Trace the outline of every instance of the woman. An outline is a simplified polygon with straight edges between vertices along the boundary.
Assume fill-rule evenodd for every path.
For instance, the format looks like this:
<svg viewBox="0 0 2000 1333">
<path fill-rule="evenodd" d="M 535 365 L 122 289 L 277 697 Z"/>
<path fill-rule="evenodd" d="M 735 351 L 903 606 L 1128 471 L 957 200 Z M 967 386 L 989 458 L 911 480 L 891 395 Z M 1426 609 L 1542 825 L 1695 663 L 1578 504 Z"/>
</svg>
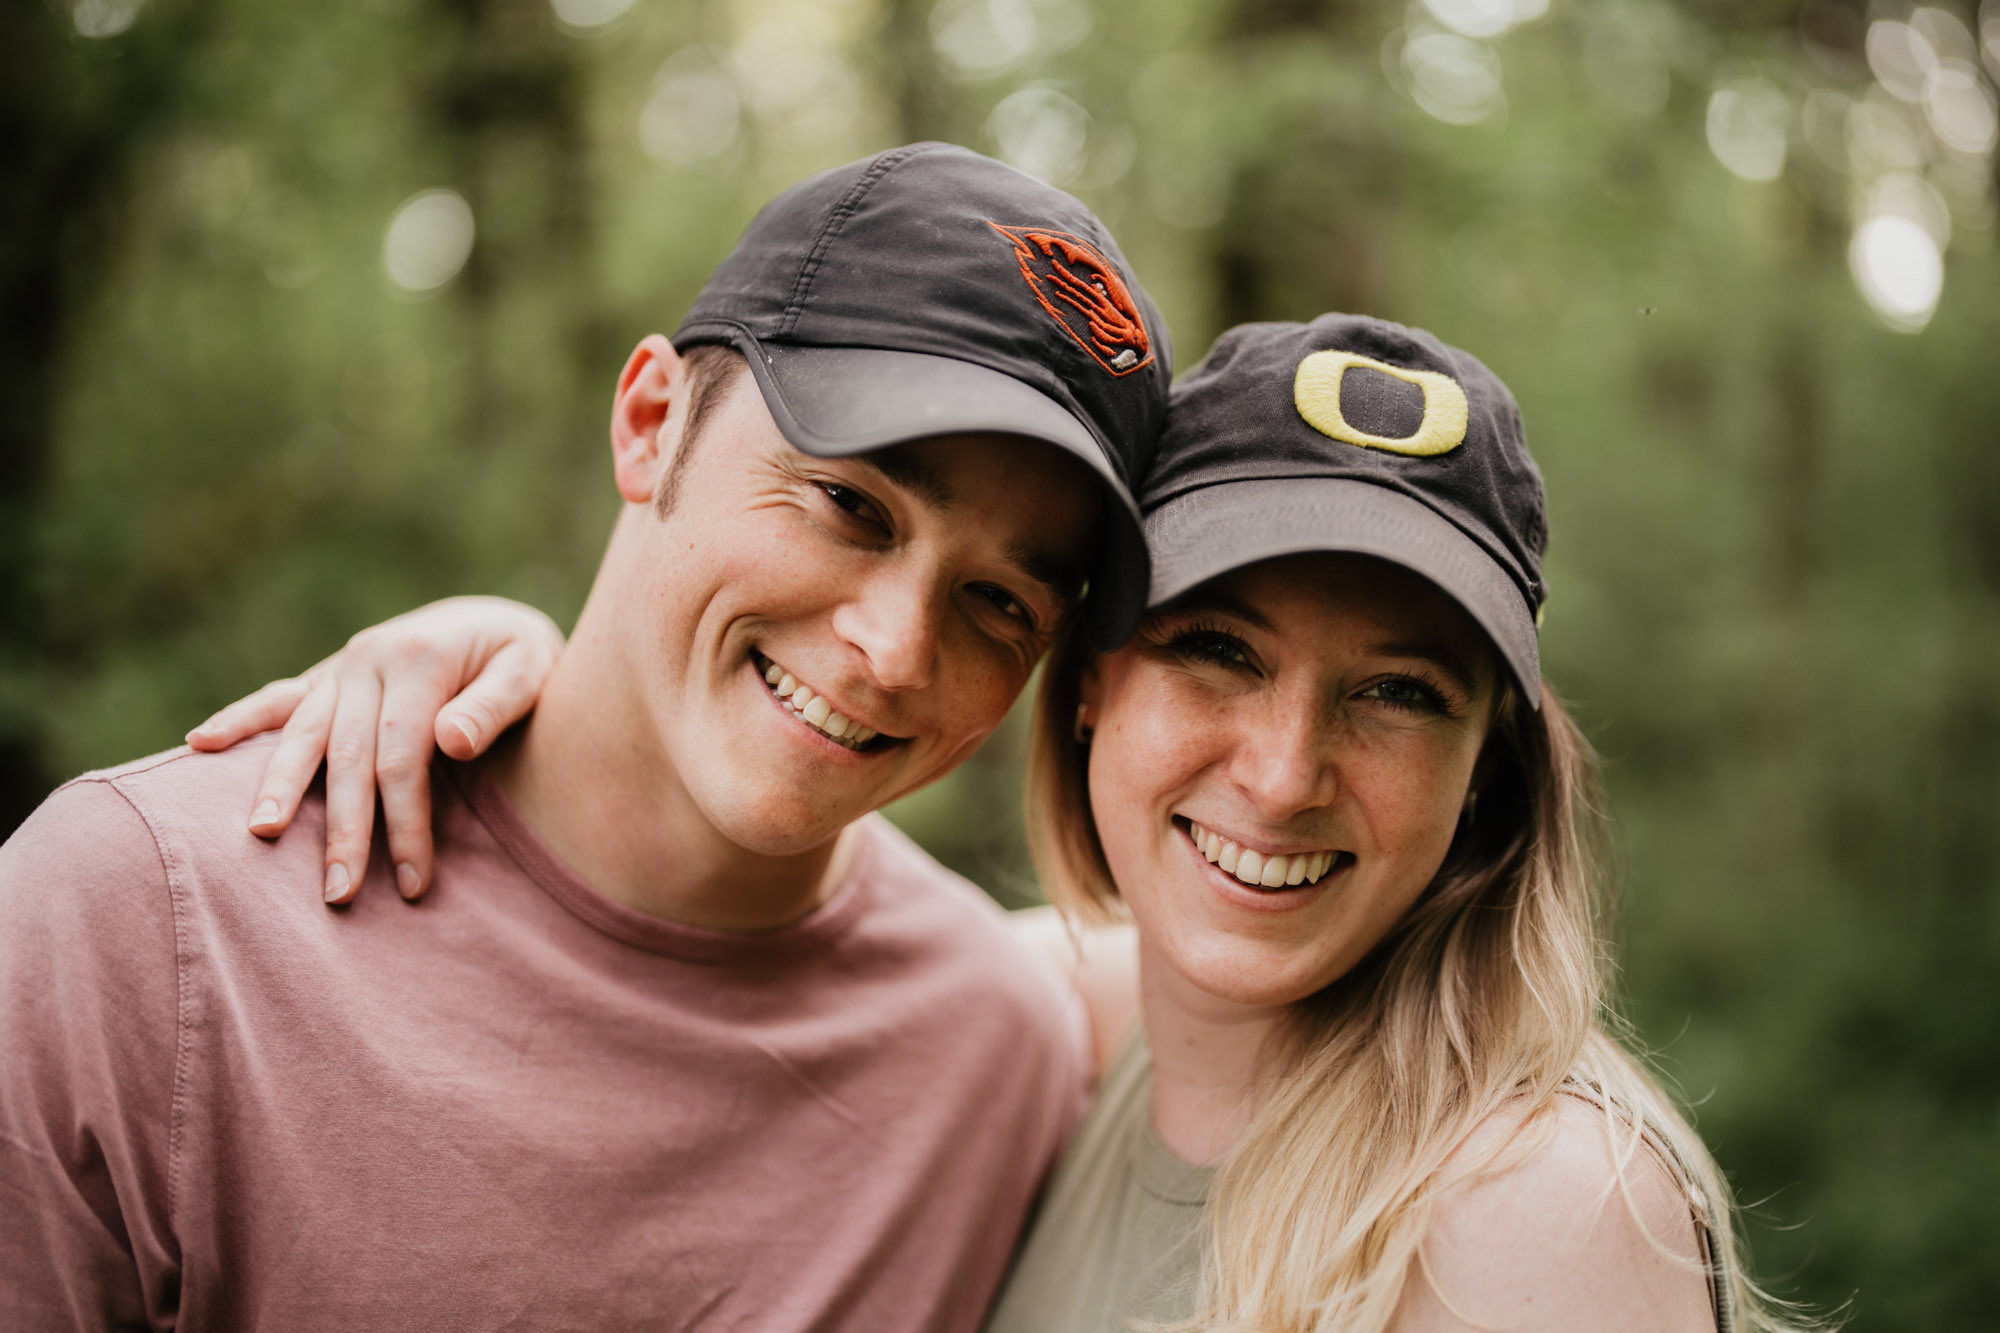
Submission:
<svg viewBox="0 0 2000 1333">
<path fill-rule="evenodd" d="M 992 1320 L 993 1330 L 1591 1328 L 1778 1326 L 1733 1255 L 1725 1188 L 1700 1142 L 1637 1063 L 1607 1034 L 1588 750 L 1540 677 L 1536 634 L 1544 528 L 1541 488 L 1509 393 L 1479 362 L 1422 333 L 1367 319 L 1330 315 L 1311 323 L 1233 329 L 1175 391 L 1168 432 L 1142 498 L 1155 568 L 1151 612 L 1129 645 L 1099 657 L 1073 639 L 1045 669 L 1029 786 L 1031 837 L 1050 895 L 1074 921 L 1136 926 L 1137 986 L 1111 948 L 1072 961 L 1106 1060 L 1097 1100 L 1057 1173 Z M 288 711 L 302 690 L 279 686 L 227 713 L 202 741 L 211 746 Z M 454 651 L 430 653 L 425 699 L 442 700 L 469 671 Z M 482 729 L 528 706 L 532 663 Z"/>
</svg>

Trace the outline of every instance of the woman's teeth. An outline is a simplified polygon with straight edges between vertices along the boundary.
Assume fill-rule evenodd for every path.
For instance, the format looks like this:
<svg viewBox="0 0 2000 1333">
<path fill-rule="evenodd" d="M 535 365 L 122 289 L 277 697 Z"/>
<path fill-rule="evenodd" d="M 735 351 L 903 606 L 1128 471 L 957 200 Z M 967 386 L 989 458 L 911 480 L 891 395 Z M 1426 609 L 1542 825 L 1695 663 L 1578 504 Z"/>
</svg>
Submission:
<svg viewBox="0 0 2000 1333">
<path fill-rule="evenodd" d="M 871 742 L 879 733 L 848 718 L 832 709 L 825 699 L 814 694 L 809 687 L 798 681 L 780 666 L 768 661 L 763 677 L 774 694 L 810 726 L 851 749 L 859 749 Z"/>
<path fill-rule="evenodd" d="M 1340 853 L 1330 850 L 1288 855 L 1265 855 L 1255 850 L 1246 849 L 1191 820 L 1189 826 L 1191 839 L 1207 860 L 1247 885 L 1270 889 L 1316 883 L 1339 859 Z"/>
</svg>

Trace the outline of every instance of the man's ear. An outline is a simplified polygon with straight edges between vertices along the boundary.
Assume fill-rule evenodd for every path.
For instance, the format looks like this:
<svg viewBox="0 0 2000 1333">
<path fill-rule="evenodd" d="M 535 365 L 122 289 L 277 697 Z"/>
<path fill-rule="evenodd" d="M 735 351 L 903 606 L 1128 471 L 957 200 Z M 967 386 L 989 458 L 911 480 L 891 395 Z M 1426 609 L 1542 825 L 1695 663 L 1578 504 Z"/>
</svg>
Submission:
<svg viewBox="0 0 2000 1333">
<path fill-rule="evenodd" d="M 633 351 L 619 377 L 610 423 L 615 479 L 621 497 L 634 504 L 651 504 L 661 476 L 678 445 L 679 425 L 686 414 L 672 411 L 685 392 L 686 369 L 684 360 L 665 337 L 655 333 L 644 338 Z"/>
</svg>

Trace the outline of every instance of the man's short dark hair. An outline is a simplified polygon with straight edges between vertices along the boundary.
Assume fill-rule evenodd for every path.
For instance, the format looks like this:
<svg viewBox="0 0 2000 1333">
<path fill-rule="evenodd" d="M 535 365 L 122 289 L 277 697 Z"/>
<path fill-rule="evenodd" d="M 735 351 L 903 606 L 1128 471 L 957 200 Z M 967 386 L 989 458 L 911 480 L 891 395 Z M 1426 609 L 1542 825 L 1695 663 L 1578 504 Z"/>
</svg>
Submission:
<svg viewBox="0 0 2000 1333">
<path fill-rule="evenodd" d="M 674 508 L 681 479 L 709 417 L 730 387 L 749 368 L 741 354 L 731 347 L 719 344 L 701 344 L 687 350 L 684 355 L 686 393 L 688 402 L 685 424 L 677 450 L 661 479 L 655 495 L 655 510 L 658 517 L 666 517 Z"/>
</svg>

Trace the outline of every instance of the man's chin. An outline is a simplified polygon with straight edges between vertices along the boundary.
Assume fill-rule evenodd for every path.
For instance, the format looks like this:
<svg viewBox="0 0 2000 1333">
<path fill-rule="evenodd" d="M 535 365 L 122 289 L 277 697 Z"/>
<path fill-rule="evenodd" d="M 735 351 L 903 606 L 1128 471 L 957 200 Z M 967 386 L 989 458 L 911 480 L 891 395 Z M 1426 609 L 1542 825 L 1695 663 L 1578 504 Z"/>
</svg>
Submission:
<svg viewBox="0 0 2000 1333">
<path fill-rule="evenodd" d="M 728 840 L 749 854 L 777 859 L 801 856 L 826 848 L 850 824 L 878 807 L 858 804 L 851 808 L 832 808 L 808 803 L 772 802 L 767 792 L 754 801 L 756 809 L 726 809 L 710 811 L 711 824 Z"/>
</svg>

